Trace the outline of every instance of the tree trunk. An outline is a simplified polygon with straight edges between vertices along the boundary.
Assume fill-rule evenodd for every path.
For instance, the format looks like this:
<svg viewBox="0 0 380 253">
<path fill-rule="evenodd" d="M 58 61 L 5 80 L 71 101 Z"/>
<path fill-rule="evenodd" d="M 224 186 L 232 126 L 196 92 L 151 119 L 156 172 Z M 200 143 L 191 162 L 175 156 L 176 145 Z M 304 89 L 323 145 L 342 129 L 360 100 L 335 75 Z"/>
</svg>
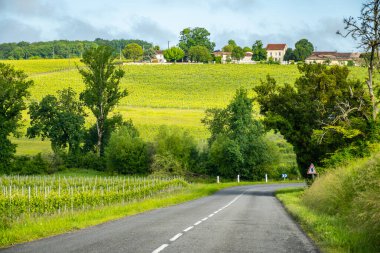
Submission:
<svg viewBox="0 0 380 253">
<path fill-rule="evenodd" d="M 367 84 L 371 101 L 372 105 L 372 117 L 373 121 L 376 121 L 377 115 L 377 110 L 378 112 L 376 98 L 374 94 L 373 85 L 373 76 L 374 64 L 375 56 L 376 46 L 372 46 L 371 48 L 370 61 L 369 59 L 368 75 Z"/>
<path fill-rule="evenodd" d="M 104 117 L 102 113 L 99 118 L 97 120 L 97 132 L 98 136 L 97 145 L 97 150 L 96 150 L 99 157 L 102 156 L 102 145 L 103 145 L 102 141 L 104 130 Z"/>
</svg>

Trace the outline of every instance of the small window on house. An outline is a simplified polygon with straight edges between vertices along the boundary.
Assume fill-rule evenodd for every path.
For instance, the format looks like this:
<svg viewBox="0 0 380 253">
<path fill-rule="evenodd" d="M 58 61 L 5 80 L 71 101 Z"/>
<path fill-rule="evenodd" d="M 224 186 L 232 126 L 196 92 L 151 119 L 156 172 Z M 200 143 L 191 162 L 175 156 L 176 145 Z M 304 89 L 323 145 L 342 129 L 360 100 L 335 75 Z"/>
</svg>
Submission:
<svg viewBox="0 0 380 253">
<path fill-rule="evenodd" d="M 281 56 L 281 52 L 279 52 L 279 56 Z"/>
</svg>

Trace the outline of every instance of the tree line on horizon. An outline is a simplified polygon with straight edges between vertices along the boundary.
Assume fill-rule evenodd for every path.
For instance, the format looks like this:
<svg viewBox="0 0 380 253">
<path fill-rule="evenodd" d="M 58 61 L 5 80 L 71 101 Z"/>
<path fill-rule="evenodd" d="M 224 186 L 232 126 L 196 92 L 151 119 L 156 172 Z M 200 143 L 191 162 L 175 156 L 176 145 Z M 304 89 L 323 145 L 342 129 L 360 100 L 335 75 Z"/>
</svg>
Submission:
<svg viewBox="0 0 380 253">
<path fill-rule="evenodd" d="M 124 39 L 116 40 L 107 40 L 98 38 L 93 41 L 79 40 L 72 41 L 68 40 L 59 40 L 43 42 L 35 42 L 31 43 L 23 41 L 16 43 L 4 43 L 0 44 L 0 59 L 12 59 L 16 60 L 23 59 L 35 59 L 74 58 L 82 57 L 83 52 L 91 47 L 104 46 L 110 46 L 113 50 L 113 54 L 135 61 L 145 61 L 152 62 L 157 51 L 161 48 L 143 40 Z M 217 63 L 221 63 L 221 57 L 213 55 L 215 47 L 215 43 L 210 40 L 210 32 L 206 29 L 199 26 L 194 28 L 186 28 L 181 31 L 178 45 L 174 46 L 163 51 L 165 59 L 169 62 L 187 61 L 196 62 L 202 62 L 206 63 L 212 61 Z M 245 52 L 253 52 L 252 60 L 257 61 L 267 61 L 267 53 L 263 45 L 262 41 L 258 40 L 250 47 L 237 45 L 235 41 L 230 38 L 227 45 L 222 47 L 222 52 L 231 52 L 231 56 L 226 61 L 236 60 L 238 61 L 245 57 Z M 301 39 L 295 45 L 295 49 L 288 48 L 284 57 L 284 61 L 303 61 L 313 52 L 314 48 L 312 44 L 306 39 Z M 274 62 L 273 59 L 268 62 Z"/>
</svg>

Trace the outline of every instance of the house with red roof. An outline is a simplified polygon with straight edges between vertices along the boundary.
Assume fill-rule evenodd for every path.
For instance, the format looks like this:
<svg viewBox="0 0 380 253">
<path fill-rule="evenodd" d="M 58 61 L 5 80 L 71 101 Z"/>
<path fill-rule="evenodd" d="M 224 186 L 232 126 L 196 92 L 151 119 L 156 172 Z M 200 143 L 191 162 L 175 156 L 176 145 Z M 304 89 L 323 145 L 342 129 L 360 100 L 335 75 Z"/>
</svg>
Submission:
<svg viewBox="0 0 380 253">
<path fill-rule="evenodd" d="M 284 56 L 288 47 L 287 46 L 286 44 L 268 44 L 266 48 L 267 52 L 267 59 L 268 61 L 271 57 L 274 61 L 277 61 L 281 63 L 284 61 Z"/>
</svg>

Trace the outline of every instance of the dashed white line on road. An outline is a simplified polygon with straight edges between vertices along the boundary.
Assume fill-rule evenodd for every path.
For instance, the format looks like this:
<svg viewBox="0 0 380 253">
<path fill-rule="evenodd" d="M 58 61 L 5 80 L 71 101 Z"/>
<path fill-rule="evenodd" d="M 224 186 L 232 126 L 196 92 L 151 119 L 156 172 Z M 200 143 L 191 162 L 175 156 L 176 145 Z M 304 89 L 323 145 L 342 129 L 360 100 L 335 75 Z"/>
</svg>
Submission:
<svg viewBox="0 0 380 253">
<path fill-rule="evenodd" d="M 158 253 L 162 251 L 164 249 L 169 246 L 168 244 L 164 244 L 162 245 L 153 251 L 152 253 Z"/>
<path fill-rule="evenodd" d="M 187 228 L 182 231 L 187 232 L 193 228 L 195 226 L 191 226 Z"/>
<path fill-rule="evenodd" d="M 244 193 L 248 191 L 249 190 L 247 190 L 243 192 L 243 193 L 236 197 L 230 202 L 226 205 L 204 218 L 194 223 L 194 226 L 190 226 L 183 230 L 183 232 L 187 232 L 194 228 L 195 225 L 196 226 L 202 223 L 202 221 L 206 221 L 209 217 L 210 218 L 219 212 L 226 208 L 232 204 L 241 197 Z M 152 253 L 158 253 L 162 251 L 164 249 L 170 245 L 168 244 L 164 244 L 159 247 L 160 248 L 155 249 Z M 183 235 L 183 233 L 178 233 L 170 239 L 170 242 L 173 242 Z"/>
<path fill-rule="evenodd" d="M 176 240 L 181 236 L 184 235 L 182 233 L 178 233 L 178 234 L 171 238 L 170 241 L 172 242 Z"/>
</svg>

